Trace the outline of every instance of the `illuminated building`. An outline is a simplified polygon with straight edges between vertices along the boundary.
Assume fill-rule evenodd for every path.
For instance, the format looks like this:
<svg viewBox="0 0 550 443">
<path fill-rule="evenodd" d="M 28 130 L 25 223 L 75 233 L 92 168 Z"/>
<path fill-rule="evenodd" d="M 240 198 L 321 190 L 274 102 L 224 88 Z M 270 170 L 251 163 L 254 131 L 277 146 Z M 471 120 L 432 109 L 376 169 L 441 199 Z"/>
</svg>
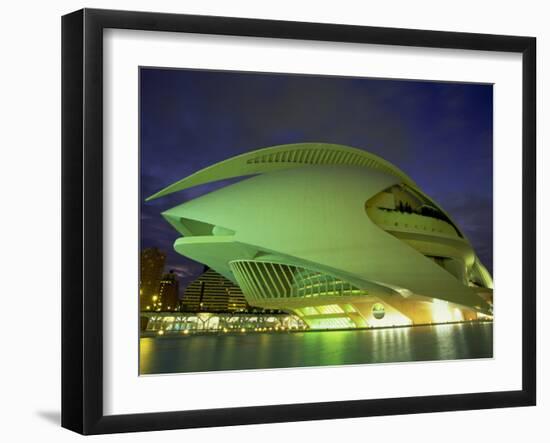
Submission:
<svg viewBox="0 0 550 443">
<path fill-rule="evenodd" d="M 492 277 L 476 255 L 469 241 L 445 211 L 421 190 L 406 174 L 384 159 L 362 150 L 340 145 L 306 143 L 271 147 L 236 156 L 201 170 L 169 186 L 148 199 L 156 198 L 205 183 L 236 177 L 246 178 L 163 212 L 163 216 L 182 236 L 173 244 L 177 252 L 205 264 L 240 287 L 249 305 L 270 309 L 283 309 L 296 314 L 312 329 L 392 326 L 460 321 L 492 317 Z"/>
<path fill-rule="evenodd" d="M 158 300 L 160 283 L 166 258 L 166 254 L 158 249 L 156 248 L 148 248 L 141 251 L 140 262 L 140 310 L 142 311 L 151 310 Z"/>
<path fill-rule="evenodd" d="M 186 312 L 208 311 L 209 312 L 232 312 L 245 311 L 248 307 L 243 294 L 239 286 L 213 270 L 209 268 L 199 277 L 187 286 L 184 292 L 182 303 L 182 310 Z"/>
<path fill-rule="evenodd" d="M 157 310 L 167 311 L 171 311 L 179 309 L 180 300 L 179 299 L 179 283 L 177 273 L 176 275 L 171 269 L 170 272 L 163 275 L 159 285 L 159 296 L 157 306 Z"/>
<path fill-rule="evenodd" d="M 187 313 L 145 312 L 141 314 L 142 329 L 142 335 L 168 335 L 194 333 L 261 332 L 284 332 L 296 330 L 303 330 L 307 328 L 305 324 L 298 316 L 285 313 L 266 314 L 262 315 L 251 313 L 215 313 L 209 312 Z"/>
</svg>

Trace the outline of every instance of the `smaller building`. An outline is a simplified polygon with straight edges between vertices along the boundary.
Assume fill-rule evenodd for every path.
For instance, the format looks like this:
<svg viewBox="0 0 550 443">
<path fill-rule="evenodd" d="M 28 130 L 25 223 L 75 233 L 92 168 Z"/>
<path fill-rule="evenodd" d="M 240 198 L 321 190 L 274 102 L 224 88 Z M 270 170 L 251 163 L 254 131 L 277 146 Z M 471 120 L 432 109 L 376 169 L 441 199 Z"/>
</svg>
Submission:
<svg viewBox="0 0 550 443">
<path fill-rule="evenodd" d="M 166 254 L 157 248 L 146 248 L 141 251 L 140 258 L 140 311 L 151 311 L 159 299 L 159 289 L 166 258 Z"/>
<path fill-rule="evenodd" d="M 176 275 L 172 269 L 170 272 L 163 275 L 159 285 L 159 296 L 156 310 L 167 311 L 175 311 L 179 309 L 180 300 L 179 299 L 179 280 L 177 274 Z"/>
<path fill-rule="evenodd" d="M 206 269 L 206 271 L 194 281 L 188 285 L 184 292 L 183 298 L 181 302 L 183 312 L 244 312 L 248 310 L 248 305 L 240 288 L 229 280 L 218 273 L 211 269 Z"/>
</svg>

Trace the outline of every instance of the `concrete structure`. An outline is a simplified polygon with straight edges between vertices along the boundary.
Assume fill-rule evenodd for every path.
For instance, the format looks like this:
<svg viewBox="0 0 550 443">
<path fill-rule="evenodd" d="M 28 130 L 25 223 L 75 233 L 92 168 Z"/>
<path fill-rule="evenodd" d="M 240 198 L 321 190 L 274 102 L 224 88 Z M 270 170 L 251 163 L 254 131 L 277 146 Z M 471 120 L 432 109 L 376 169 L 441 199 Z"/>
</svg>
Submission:
<svg viewBox="0 0 550 443">
<path fill-rule="evenodd" d="M 240 286 L 250 305 L 271 309 L 283 309 L 296 313 L 312 329 L 392 326 L 469 320 L 492 317 L 492 279 L 464 235 L 444 210 L 420 190 L 413 180 L 389 162 L 362 150 L 340 145 L 306 143 L 267 148 L 240 155 L 204 169 L 171 185 L 149 198 L 156 198 L 201 184 L 234 177 L 251 177 L 177 206 L 162 214 L 183 237 L 176 240 L 174 247 L 180 253 L 204 264 Z"/>
</svg>

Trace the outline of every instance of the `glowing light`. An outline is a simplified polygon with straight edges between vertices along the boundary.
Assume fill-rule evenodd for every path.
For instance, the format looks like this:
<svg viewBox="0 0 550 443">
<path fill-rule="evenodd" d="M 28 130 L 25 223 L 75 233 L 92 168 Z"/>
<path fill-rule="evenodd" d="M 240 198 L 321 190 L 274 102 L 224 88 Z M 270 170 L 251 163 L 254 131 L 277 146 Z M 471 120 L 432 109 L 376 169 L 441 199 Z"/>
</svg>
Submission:
<svg viewBox="0 0 550 443">
<path fill-rule="evenodd" d="M 242 333 L 246 332 L 245 328 L 241 328 L 241 332 L 244 332 Z"/>
<path fill-rule="evenodd" d="M 453 315 L 454 321 L 462 321 L 464 320 L 463 315 L 461 310 L 457 308 L 456 307 L 453 311 Z"/>
<path fill-rule="evenodd" d="M 307 316 L 310 315 L 316 315 L 319 313 L 316 309 L 315 307 L 305 307 L 301 309 L 302 313 Z"/>
<path fill-rule="evenodd" d="M 157 334 L 161 336 L 164 335 L 164 329 L 163 331 L 162 329 L 158 331 Z"/>
<path fill-rule="evenodd" d="M 158 300 L 158 296 L 156 295 L 155 294 L 152 298 L 152 301 L 155 302 Z"/>
<path fill-rule="evenodd" d="M 402 288 L 395 289 L 402 297 L 407 298 L 411 296 L 412 294 L 412 292 L 410 290 Z"/>
<path fill-rule="evenodd" d="M 311 329 L 345 329 L 354 328 L 355 326 L 352 320 L 347 317 L 333 317 L 329 318 L 325 318 L 309 319 L 308 322 Z M 302 329 L 306 329 L 305 325 Z"/>
<path fill-rule="evenodd" d="M 454 321 L 453 311 L 452 311 L 448 302 L 437 299 L 434 299 L 432 306 L 432 318 L 435 323 L 444 323 Z"/>
<path fill-rule="evenodd" d="M 477 314 L 477 319 L 484 320 L 492 320 L 493 318 L 493 316 L 484 314 L 479 312 Z"/>
<path fill-rule="evenodd" d="M 331 305 L 327 305 L 319 306 L 316 308 L 320 314 L 339 314 L 344 313 L 344 311 L 339 305 L 333 304 Z"/>
</svg>

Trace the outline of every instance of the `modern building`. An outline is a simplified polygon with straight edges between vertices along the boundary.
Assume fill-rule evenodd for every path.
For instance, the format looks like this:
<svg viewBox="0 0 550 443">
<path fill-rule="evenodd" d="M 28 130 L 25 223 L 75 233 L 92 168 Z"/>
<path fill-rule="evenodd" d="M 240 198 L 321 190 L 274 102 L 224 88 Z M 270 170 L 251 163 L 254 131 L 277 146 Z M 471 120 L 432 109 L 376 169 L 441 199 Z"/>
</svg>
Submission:
<svg viewBox="0 0 550 443">
<path fill-rule="evenodd" d="M 284 313 L 278 313 L 261 315 L 244 312 L 223 313 L 203 312 L 194 313 L 170 312 L 143 312 L 140 317 L 141 323 L 141 336 L 176 335 L 194 333 L 229 333 L 274 332 L 301 331 L 308 328 L 306 324 L 296 315 Z"/>
<path fill-rule="evenodd" d="M 238 177 L 244 179 L 163 212 L 164 217 L 183 236 L 175 241 L 176 252 L 202 263 L 240 287 L 249 305 L 269 309 L 282 309 L 296 314 L 312 329 L 390 326 L 461 321 L 492 317 L 492 277 L 477 256 L 466 236 L 444 210 L 420 189 L 414 181 L 394 165 L 371 153 L 347 146 L 317 143 L 306 143 L 271 147 L 236 156 L 201 170 L 169 186 L 148 199 L 157 198 L 204 183 Z"/>
<path fill-rule="evenodd" d="M 152 310 L 154 305 L 159 301 L 159 289 L 166 258 L 166 254 L 157 248 L 146 248 L 141 251 L 140 260 L 140 310 L 143 311 Z"/>
<path fill-rule="evenodd" d="M 157 310 L 166 311 L 174 311 L 179 310 L 180 303 L 179 294 L 179 280 L 177 274 L 176 275 L 172 269 L 170 272 L 162 275 L 159 286 L 159 296 L 157 306 Z"/>
<path fill-rule="evenodd" d="M 212 269 L 206 269 L 204 273 L 188 285 L 184 292 L 181 304 L 183 312 L 197 312 L 201 311 L 214 312 L 243 312 L 247 310 L 248 306 L 244 297 L 243 293 L 237 284 L 224 277 Z"/>
</svg>

